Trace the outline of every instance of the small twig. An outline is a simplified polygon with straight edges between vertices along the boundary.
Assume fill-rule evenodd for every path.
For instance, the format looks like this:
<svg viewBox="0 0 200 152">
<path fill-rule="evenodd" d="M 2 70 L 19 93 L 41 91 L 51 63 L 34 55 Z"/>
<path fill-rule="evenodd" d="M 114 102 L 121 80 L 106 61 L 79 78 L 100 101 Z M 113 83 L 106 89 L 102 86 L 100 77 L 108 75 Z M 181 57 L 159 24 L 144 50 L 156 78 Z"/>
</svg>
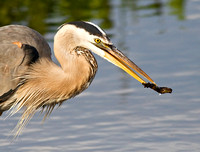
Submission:
<svg viewBox="0 0 200 152">
<path fill-rule="evenodd" d="M 160 87 L 155 84 L 151 83 L 147 82 L 149 83 L 142 83 L 145 89 L 146 88 L 150 88 L 161 94 L 168 93 L 172 93 L 172 89 L 167 87 Z"/>
</svg>

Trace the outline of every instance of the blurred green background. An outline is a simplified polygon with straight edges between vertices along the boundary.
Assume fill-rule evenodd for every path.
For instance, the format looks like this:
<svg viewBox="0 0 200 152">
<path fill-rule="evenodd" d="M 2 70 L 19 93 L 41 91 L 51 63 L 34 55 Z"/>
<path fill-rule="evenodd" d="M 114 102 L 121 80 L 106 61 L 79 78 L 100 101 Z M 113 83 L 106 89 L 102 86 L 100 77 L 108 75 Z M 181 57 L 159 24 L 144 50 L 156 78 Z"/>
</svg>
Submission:
<svg viewBox="0 0 200 152">
<path fill-rule="evenodd" d="M 165 0 L 167 1 L 159 0 L 152 0 L 147 3 L 143 0 L 119 0 L 120 5 L 116 6 L 115 5 L 111 5 L 112 1 L 110 0 L 64 0 L 29 0 L 0 0 L 0 7 L 1 5 L 0 14 L 0 25 L 3 26 L 9 24 L 23 24 L 35 29 L 44 35 L 48 31 L 51 25 L 60 25 L 66 22 L 77 20 L 85 20 L 89 21 L 94 20 L 98 20 L 100 26 L 105 29 L 113 28 L 112 17 L 112 12 L 111 14 L 112 7 L 117 7 L 130 8 L 137 15 L 133 17 L 144 17 L 159 16 L 164 15 L 164 8 L 167 7 L 170 11 L 168 15 L 172 15 L 176 16 L 180 20 L 185 20 L 185 7 L 186 3 L 185 0 Z M 146 14 L 138 15 L 140 11 L 146 11 L 148 12 Z"/>
</svg>

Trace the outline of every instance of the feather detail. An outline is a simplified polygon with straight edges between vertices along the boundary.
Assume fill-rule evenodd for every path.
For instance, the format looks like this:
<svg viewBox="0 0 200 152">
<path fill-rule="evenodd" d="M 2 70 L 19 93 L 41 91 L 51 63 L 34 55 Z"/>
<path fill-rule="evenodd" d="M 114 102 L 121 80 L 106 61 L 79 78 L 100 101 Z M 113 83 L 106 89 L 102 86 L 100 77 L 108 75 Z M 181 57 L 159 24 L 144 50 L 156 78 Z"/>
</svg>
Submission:
<svg viewBox="0 0 200 152">
<path fill-rule="evenodd" d="M 67 64 L 76 66 L 74 68 L 70 68 L 72 71 L 63 71 L 63 69 L 55 64 L 49 60 L 45 58 L 40 59 L 37 63 L 31 65 L 27 71 L 24 75 L 20 77 L 22 85 L 18 88 L 14 95 L 10 99 L 10 104 L 8 101 L 7 104 L 12 105 L 10 109 L 10 117 L 19 111 L 19 110 L 24 109 L 22 116 L 17 125 L 15 129 L 16 135 L 19 135 L 21 131 L 26 125 L 35 113 L 37 109 L 41 108 L 45 113 L 43 120 L 50 114 L 56 105 L 61 105 L 63 101 L 73 97 L 80 93 L 88 87 L 92 81 L 96 73 L 97 65 L 96 61 L 90 51 L 82 47 L 78 47 L 74 51 L 76 55 L 70 55 L 74 59 L 67 62 L 74 62 L 72 63 L 65 63 Z M 76 54 L 79 53 L 79 55 Z"/>
</svg>

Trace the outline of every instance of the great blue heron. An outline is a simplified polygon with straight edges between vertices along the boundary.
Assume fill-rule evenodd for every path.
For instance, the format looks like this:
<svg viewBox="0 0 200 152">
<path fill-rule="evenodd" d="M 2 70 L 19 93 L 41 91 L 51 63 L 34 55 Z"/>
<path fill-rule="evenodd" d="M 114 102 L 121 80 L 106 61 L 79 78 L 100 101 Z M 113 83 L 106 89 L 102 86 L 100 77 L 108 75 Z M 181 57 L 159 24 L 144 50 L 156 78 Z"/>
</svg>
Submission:
<svg viewBox="0 0 200 152">
<path fill-rule="evenodd" d="M 61 105 L 63 101 L 75 96 L 80 93 L 88 87 L 92 81 L 97 71 L 97 63 L 94 57 L 90 51 L 91 51 L 109 61 L 122 69 L 132 76 L 141 83 L 146 84 L 144 80 L 133 71 L 134 70 L 143 76 L 155 86 L 155 82 L 143 71 L 114 46 L 104 31 L 96 25 L 90 22 L 78 21 L 64 24 L 60 27 L 54 38 L 54 52 L 56 57 L 60 64 L 60 66 L 56 65 L 51 59 L 51 54 L 50 47 L 41 35 L 36 31 L 28 27 L 19 25 L 9 25 L 0 28 L 0 115 L 6 110 L 11 109 L 11 116 L 23 108 L 24 108 L 23 114 L 17 126 L 17 135 L 32 116 L 33 116 L 37 109 L 41 108 L 46 110 L 46 115 L 49 115 L 53 109 L 57 104 Z"/>
</svg>

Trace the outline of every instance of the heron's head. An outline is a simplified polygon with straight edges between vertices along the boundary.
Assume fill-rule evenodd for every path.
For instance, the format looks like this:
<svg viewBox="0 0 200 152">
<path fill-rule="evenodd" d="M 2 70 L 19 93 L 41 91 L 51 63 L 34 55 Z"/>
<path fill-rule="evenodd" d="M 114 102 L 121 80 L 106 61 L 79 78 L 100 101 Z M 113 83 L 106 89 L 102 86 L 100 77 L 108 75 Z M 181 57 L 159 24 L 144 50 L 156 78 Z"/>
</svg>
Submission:
<svg viewBox="0 0 200 152">
<path fill-rule="evenodd" d="M 155 82 L 142 70 L 133 62 L 120 51 L 116 48 L 110 40 L 105 32 L 98 26 L 90 22 L 78 21 L 74 21 L 76 22 L 70 22 L 62 25 L 59 29 L 59 30 L 55 36 L 55 40 L 54 45 L 55 43 L 61 47 L 62 47 L 70 51 L 74 50 L 75 47 L 80 46 L 86 48 L 105 59 L 122 69 L 132 76 L 137 80 L 142 83 L 146 83 L 136 72 L 143 76 L 144 77 L 151 82 L 155 84 Z M 61 42 L 60 44 L 62 38 L 62 45 Z"/>
</svg>

